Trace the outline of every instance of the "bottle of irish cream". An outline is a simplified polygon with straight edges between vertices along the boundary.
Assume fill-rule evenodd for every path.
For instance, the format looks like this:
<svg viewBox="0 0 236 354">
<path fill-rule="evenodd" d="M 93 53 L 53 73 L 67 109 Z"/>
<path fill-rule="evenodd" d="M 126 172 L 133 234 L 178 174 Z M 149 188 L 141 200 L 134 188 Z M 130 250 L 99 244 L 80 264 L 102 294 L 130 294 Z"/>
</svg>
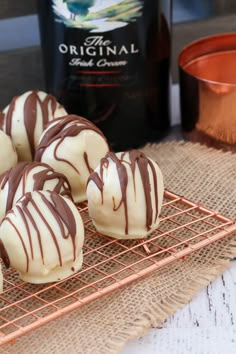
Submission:
<svg viewBox="0 0 236 354">
<path fill-rule="evenodd" d="M 169 127 L 169 89 L 170 77 L 169 73 L 170 61 L 170 18 L 171 0 L 39 0 L 38 4 L 41 36 L 47 91 L 55 95 L 69 112 L 83 116 L 96 124 L 103 132 L 114 150 L 124 150 L 139 147 L 149 141 L 156 141 L 166 133 Z"/>
</svg>

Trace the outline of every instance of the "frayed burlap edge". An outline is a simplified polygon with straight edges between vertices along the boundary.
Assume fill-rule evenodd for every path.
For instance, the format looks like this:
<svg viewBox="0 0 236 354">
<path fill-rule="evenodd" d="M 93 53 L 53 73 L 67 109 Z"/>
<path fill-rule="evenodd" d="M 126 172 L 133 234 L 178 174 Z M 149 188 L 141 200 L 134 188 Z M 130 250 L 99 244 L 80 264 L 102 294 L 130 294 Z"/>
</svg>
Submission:
<svg viewBox="0 0 236 354">
<path fill-rule="evenodd" d="M 164 321 L 171 315 L 172 315 L 178 310 L 182 309 L 185 305 L 191 301 L 194 295 L 224 272 L 230 265 L 230 259 L 236 258 L 236 234 L 233 239 L 226 245 L 223 251 L 216 259 L 211 269 L 208 268 L 199 275 L 199 278 L 191 281 L 193 282 L 183 289 L 181 286 L 175 294 L 168 298 L 163 299 L 157 304 L 150 304 L 140 316 L 130 322 L 118 333 L 117 333 L 115 338 L 111 338 L 107 344 L 106 350 L 104 350 L 104 354 L 110 353 L 111 354 L 116 354 L 120 352 L 127 342 L 129 340 L 143 336 L 147 332 L 150 327 L 157 327 L 162 326 Z"/>
</svg>

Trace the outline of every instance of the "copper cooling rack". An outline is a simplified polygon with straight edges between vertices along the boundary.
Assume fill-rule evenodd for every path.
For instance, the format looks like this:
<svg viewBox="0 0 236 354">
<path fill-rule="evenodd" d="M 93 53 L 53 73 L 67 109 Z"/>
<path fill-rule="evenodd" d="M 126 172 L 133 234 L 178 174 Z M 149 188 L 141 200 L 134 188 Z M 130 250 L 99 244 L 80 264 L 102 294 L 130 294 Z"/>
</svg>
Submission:
<svg viewBox="0 0 236 354">
<path fill-rule="evenodd" d="M 118 241 L 101 235 L 96 232 L 88 215 L 86 206 L 79 207 L 85 224 L 86 236 L 84 248 L 84 261 L 82 270 L 76 274 L 60 282 L 41 285 L 34 285 L 21 281 L 14 270 L 6 270 L 3 266 L 4 280 L 4 291 L 0 295 L 0 345 L 8 342 L 61 316 L 110 292 L 144 276 L 160 268 L 186 256 L 212 243 L 230 235 L 236 228 L 235 222 L 217 213 L 167 191 L 166 190 L 159 228 L 147 239 L 139 241 Z"/>
</svg>

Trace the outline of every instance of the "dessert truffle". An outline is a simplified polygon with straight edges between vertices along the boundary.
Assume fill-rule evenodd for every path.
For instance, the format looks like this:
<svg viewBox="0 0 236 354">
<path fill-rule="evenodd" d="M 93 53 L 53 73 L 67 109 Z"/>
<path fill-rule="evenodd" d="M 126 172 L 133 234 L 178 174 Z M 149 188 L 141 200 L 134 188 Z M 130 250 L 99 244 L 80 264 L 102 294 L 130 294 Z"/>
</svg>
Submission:
<svg viewBox="0 0 236 354">
<path fill-rule="evenodd" d="M 145 237 L 158 227 L 159 221 L 159 215 L 162 207 L 164 187 L 162 173 L 157 163 L 139 151 L 133 149 L 133 151 L 114 154 L 110 152 L 102 159 L 100 164 L 90 176 L 88 181 L 87 190 L 88 208 L 90 216 L 97 230 L 101 233 L 119 239 L 133 239 Z"/>
<path fill-rule="evenodd" d="M 13 266 L 20 274 L 20 278 L 26 282 L 35 283 L 42 283 L 58 281 L 67 277 L 75 273 L 81 268 L 83 259 L 82 248 L 84 240 L 84 226 L 79 211 L 71 200 L 61 196 L 54 192 L 44 191 L 36 191 L 25 194 L 7 214 L 0 227 L 0 254 L 6 267 Z"/>
<path fill-rule="evenodd" d="M 36 149 L 35 160 L 44 162 L 50 165 L 57 171 L 62 173 L 67 177 L 71 187 L 73 199 L 76 203 L 86 200 L 86 186 L 89 175 L 98 165 L 101 158 L 105 156 L 109 149 L 106 139 L 100 130 L 91 122 L 81 117 L 74 115 L 69 115 L 58 119 L 57 119 L 50 123 L 48 127 L 44 132 Z"/>
<path fill-rule="evenodd" d="M 48 122 L 56 118 L 67 114 L 65 110 L 57 101 L 55 97 L 44 92 L 36 90 L 34 91 L 29 91 L 19 96 L 13 98 L 10 104 L 0 114 L 0 127 L 6 134 L 10 136 L 15 146 L 18 155 L 19 161 L 31 161 L 34 155 L 35 147 L 38 143 L 40 137 Z"/>
<path fill-rule="evenodd" d="M 32 162 L 21 162 L 0 176 L 0 221 L 2 220 L 8 210 L 10 210 L 16 203 L 25 193 L 30 192 L 36 190 L 46 190 L 53 191 L 64 196 L 67 196 L 71 198 L 71 191 L 70 186 L 66 177 L 62 174 L 53 170 L 51 167 L 44 163 Z"/>
<path fill-rule="evenodd" d="M 6 171 L 17 164 L 18 159 L 17 155 L 16 150 L 9 136 L 4 133 L 4 132 L 0 130 L 0 174 L 4 173 Z"/>
</svg>

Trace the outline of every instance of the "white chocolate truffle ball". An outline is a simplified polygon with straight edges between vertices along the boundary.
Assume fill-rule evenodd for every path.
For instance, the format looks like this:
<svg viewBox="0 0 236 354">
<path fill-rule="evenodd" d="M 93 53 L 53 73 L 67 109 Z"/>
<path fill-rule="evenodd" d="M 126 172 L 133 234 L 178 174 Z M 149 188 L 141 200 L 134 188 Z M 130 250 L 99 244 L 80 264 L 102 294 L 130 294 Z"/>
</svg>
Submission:
<svg viewBox="0 0 236 354">
<path fill-rule="evenodd" d="M 164 186 L 162 173 L 157 163 L 137 150 L 115 154 L 109 152 L 106 157 L 102 159 L 100 164 L 91 175 L 88 181 L 87 190 L 88 208 L 90 216 L 97 230 L 101 233 L 119 239 L 133 239 L 144 238 L 158 227 L 159 221 L 159 216 L 163 201 Z"/>
<path fill-rule="evenodd" d="M 4 173 L 6 171 L 17 164 L 18 159 L 15 147 L 14 146 L 10 137 L 0 130 L 0 174 Z"/>
<path fill-rule="evenodd" d="M 25 193 L 30 192 L 36 190 L 46 190 L 53 191 L 64 196 L 71 198 L 71 191 L 69 183 L 64 175 L 55 171 L 49 166 L 47 164 L 35 162 L 21 162 L 0 176 L 0 222 L 3 219 L 7 211 L 11 209 L 16 203 Z"/>
<path fill-rule="evenodd" d="M 67 178 L 70 184 L 73 198 L 76 203 L 86 200 L 86 186 L 89 175 L 96 168 L 99 163 L 101 158 L 105 156 L 109 149 L 106 139 L 100 130 L 91 122 L 81 117 L 74 115 L 69 115 L 52 121 L 41 137 L 39 145 L 36 150 L 35 160 L 47 163 L 57 171 L 63 173 Z"/>
<path fill-rule="evenodd" d="M 0 227 L 0 254 L 7 268 L 12 265 L 20 274 L 20 278 L 26 282 L 35 283 L 42 283 L 58 281 L 67 277 L 75 273 L 81 268 L 83 259 L 82 248 L 84 240 L 84 228 L 81 216 L 74 203 L 69 199 L 61 196 L 54 192 L 44 191 L 36 191 L 25 194 L 7 214 Z"/>
<path fill-rule="evenodd" d="M 11 102 L 3 111 L 0 115 L 0 128 L 10 136 L 15 146 L 18 155 L 19 161 L 31 161 L 34 156 L 35 149 L 41 136 L 49 121 L 67 114 L 65 110 L 57 101 L 55 97 L 44 92 L 36 90 L 34 91 L 29 91 L 19 96 L 13 98 Z"/>
</svg>

